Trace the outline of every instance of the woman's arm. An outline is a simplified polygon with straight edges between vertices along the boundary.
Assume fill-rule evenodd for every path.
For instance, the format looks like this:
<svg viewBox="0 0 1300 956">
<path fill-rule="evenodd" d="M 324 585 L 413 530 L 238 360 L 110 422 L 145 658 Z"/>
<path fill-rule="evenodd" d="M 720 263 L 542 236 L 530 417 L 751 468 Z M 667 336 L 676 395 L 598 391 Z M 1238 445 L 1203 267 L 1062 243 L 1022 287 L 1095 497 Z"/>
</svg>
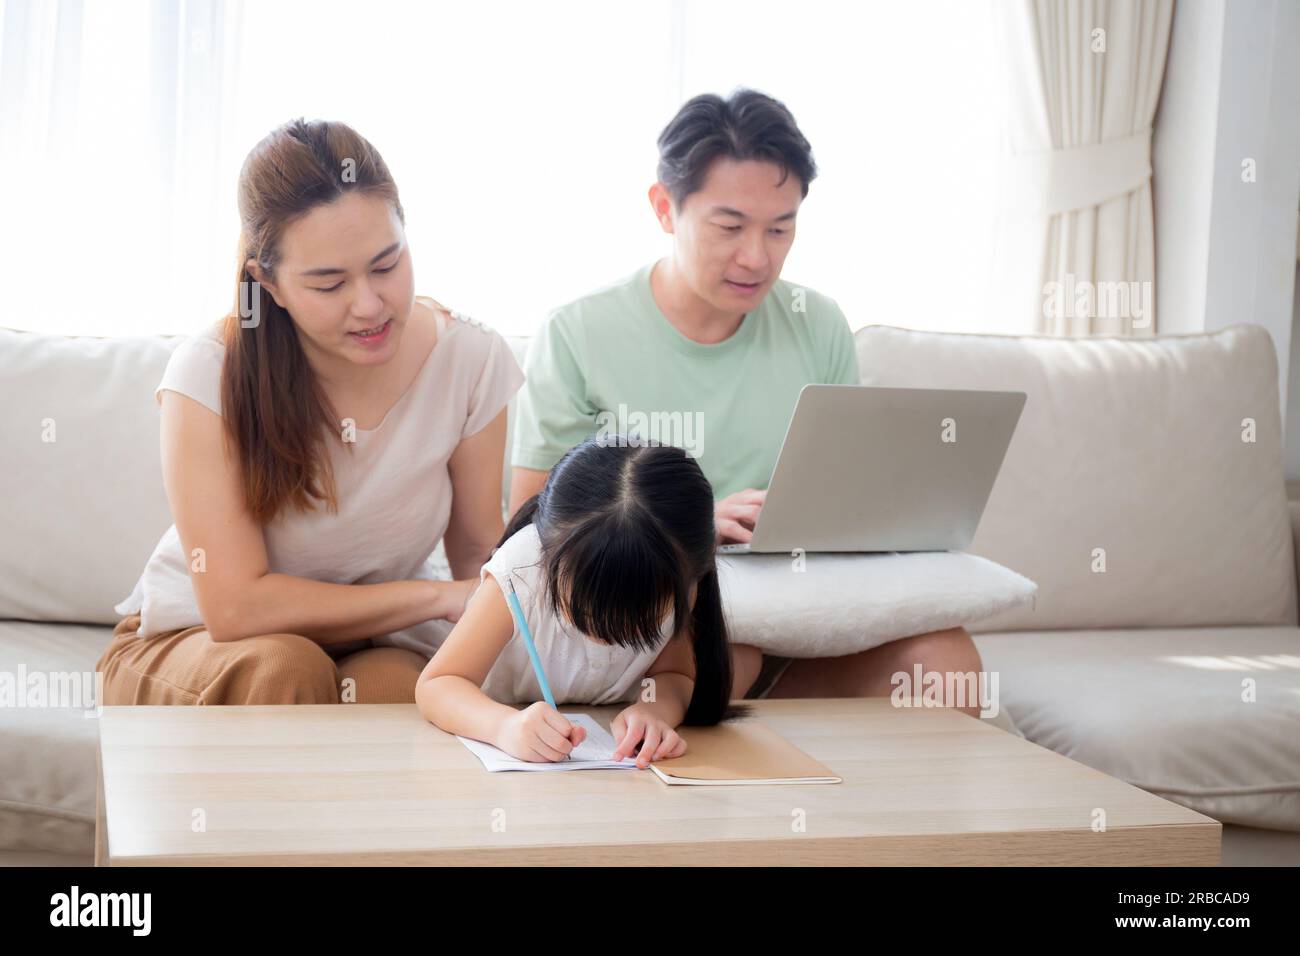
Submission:
<svg viewBox="0 0 1300 956">
<path fill-rule="evenodd" d="M 453 577 L 459 580 L 478 578 L 479 570 L 489 557 L 504 531 L 502 500 L 502 477 L 508 413 L 503 409 L 489 425 L 459 443 L 448 464 L 453 490 L 451 515 L 444 537 L 444 546 Z"/>
<path fill-rule="evenodd" d="M 162 397 L 161 447 L 164 484 L 192 580 L 200 614 L 211 638 L 219 643 L 270 633 L 296 633 L 326 645 L 387 633 L 458 610 L 459 596 L 449 582 L 405 581 L 366 585 L 331 584 L 269 571 L 263 529 L 245 508 L 238 464 L 220 416 L 194 400 L 168 389 Z"/>
</svg>

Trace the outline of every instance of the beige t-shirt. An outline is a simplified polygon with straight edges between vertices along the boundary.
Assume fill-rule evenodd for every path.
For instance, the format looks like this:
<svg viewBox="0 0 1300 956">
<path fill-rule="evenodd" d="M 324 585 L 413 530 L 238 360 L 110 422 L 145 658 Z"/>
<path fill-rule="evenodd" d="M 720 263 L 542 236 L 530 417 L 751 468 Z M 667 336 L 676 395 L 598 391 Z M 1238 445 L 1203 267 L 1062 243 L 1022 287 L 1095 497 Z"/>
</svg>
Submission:
<svg viewBox="0 0 1300 956">
<path fill-rule="evenodd" d="M 350 452 L 340 442 L 329 445 L 339 507 L 335 515 L 322 504 L 305 513 L 288 507 L 263 529 L 270 571 L 332 583 L 360 584 L 436 577 L 429 559 L 446 530 L 452 506 L 452 485 L 447 462 L 461 441 L 491 424 L 523 382 L 523 375 L 507 343 L 498 333 L 455 312 L 450 322 L 435 308 L 440 328 L 436 343 L 414 380 L 375 429 L 358 429 Z M 174 524 L 161 537 L 131 595 L 114 608 L 119 614 L 141 613 L 140 637 L 202 624 L 190 577 L 190 566 Z M 172 354 L 155 395 L 166 389 L 182 393 L 221 415 L 220 383 L 224 349 L 216 326 L 204 334 L 185 340 Z M 376 636 L 376 642 L 423 649 L 439 644 L 448 627 L 444 622 L 427 622 L 394 634 Z"/>
</svg>

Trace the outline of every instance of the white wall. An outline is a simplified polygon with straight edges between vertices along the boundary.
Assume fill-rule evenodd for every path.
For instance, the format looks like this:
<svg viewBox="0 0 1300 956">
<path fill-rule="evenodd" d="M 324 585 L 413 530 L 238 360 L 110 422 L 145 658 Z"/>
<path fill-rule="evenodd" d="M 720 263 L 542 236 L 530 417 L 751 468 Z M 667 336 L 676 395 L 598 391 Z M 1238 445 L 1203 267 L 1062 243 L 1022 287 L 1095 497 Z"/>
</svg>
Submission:
<svg viewBox="0 0 1300 956">
<path fill-rule="evenodd" d="M 1157 331 L 1166 334 L 1219 329 L 1242 321 L 1261 324 L 1271 332 L 1278 354 L 1283 414 L 1287 411 L 1296 270 L 1296 213 L 1300 198 L 1300 5 L 1293 0 L 1181 0 L 1176 4 L 1164 90 L 1153 142 L 1153 187 L 1156 209 Z M 1243 160 L 1254 160 L 1254 182 L 1243 182 Z"/>
<path fill-rule="evenodd" d="M 1204 278 L 1209 256 L 1210 184 L 1213 173 L 1225 7 L 1219 0 L 1184 0 L 1176 2 L 1161 98 L 1154 124 L 1152 155 L 1156 277 L 1157 333 L 1166 334 L 1197 332 L 1204 330 L 1206 291 Z"/>
</svg>

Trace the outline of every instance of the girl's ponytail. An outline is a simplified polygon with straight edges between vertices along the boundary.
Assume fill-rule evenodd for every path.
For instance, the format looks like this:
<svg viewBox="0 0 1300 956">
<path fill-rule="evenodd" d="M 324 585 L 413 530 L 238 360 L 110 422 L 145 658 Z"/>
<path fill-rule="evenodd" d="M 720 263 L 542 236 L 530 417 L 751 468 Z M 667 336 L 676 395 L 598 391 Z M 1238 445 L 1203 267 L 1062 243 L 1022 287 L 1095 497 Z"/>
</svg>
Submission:
<svg viewBox="0 0 1300 956">
<path fill-rule="evenodd" d="M 733 680 L 732 657 L 722 605 L 716 565 L 698 581 L 692 619 L 692 634 L 696 671 L 694 689 L 683 723 L 687 725 L 713 725 L 735 714 L 729 706 Z"/>
</svg>

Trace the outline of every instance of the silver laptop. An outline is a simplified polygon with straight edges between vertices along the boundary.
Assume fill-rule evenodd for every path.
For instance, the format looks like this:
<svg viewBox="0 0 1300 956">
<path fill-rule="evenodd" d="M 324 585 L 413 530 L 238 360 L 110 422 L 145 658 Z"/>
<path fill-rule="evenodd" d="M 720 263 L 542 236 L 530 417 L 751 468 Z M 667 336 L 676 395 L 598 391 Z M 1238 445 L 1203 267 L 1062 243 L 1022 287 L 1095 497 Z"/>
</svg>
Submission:
<svg viewBox="0 0 1300 956">
<path fill-rule="evenodd" d="M 1027 398 L 1024 392 L 890 388 L 844 385 L 807 385 L 801 391 L 750 543 L 721 545 L 718 553 L 775 552 L 883 552 L 965 550 L 972 540 Z"/>
</svg>

